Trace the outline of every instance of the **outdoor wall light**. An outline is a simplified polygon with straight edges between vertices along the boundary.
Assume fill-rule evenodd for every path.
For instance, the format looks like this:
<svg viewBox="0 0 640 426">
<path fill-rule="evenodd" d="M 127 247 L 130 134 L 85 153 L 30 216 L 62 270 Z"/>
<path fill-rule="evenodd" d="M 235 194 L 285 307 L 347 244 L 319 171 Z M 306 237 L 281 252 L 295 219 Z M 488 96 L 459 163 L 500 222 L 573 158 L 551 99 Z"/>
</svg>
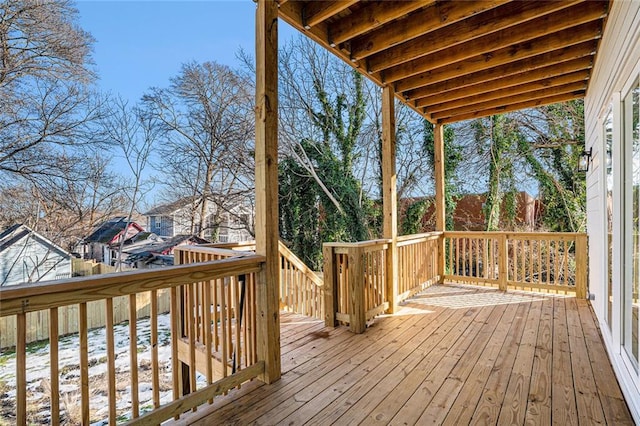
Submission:
<svg viewBox="0 0 640 426">
<path fill-rule="evenodd" d="M 592 147 L 588 150 L 590 151 L 583 150 L 583 151 L 580 155 L 580 157 L 578 163 L 578 171 L 581 172 L 588 172 L 591 161 L 592 155 Z"/>
</svg>

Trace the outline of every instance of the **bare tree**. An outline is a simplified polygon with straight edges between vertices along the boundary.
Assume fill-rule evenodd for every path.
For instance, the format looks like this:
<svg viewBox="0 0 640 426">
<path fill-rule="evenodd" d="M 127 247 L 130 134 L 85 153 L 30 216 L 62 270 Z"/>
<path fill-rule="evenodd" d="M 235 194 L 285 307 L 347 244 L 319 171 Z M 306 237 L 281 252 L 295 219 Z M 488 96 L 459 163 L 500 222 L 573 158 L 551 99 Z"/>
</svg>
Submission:
<svg viewBox="0 0 640 426">
<path fill-rule="evenodd" d="M 97 117 L 99 100 L 90 93 L 88 89 L 95 76 L 91 69 L 90 52 L 93 40 L 90 35 L 77 26 L 78 13 L 69 0 L 5 0 L 0 5 L 0 175 L 6 179 L 39 175 L 65 176 L 66 171 L 58 160 L 63 155 L 74 155 L 73 148 L 93 143 L 89 124 Z"/>
<path fill-rule="evenodd" d="M 145 114 L 137 107 L 129 107 L 127 102 L 121 98 L 115 98 L 110 101 L 101 121 L 101 127 L 103 131 L 103 136 L 111 145 L 115 145 L 120 152 L 121 157 L 128 167 L 131 177 L 123 189 L 123 193 L 128 199 L 128 212 L 123 235 L 120 241 L 116 266 L 118 270 L 121 268 L 123 247 L 132 218 L 147 192 L 151 190 L 153 186 L 152 180 L 147 178 L 144 173 L 149 163 L 153 145 L 156 138 L 157 126 L 154 126 L 154 118 Z"/>
<path fill-rule="evenodd" d="M 145 113 L 157 122 L 160 135 L 159 152 L 161 156 L 160 166 L 167 175 L 166 190 L 170 198 L 188 197 L 198 201 L 194 204 L 192 231 L 202 237 L 208 236 L 215 241 L 223 212 L 230 212 L 234 204 L 250 201 L 253 191 L 253 160 L 252 156 L 253 106 L 251 83 L 228 67 L 212 62 L 199 63 L 184 64 L 179 75 L 171 79 L 171 86 L 165 89 L 153 88 L 143 98 Z M 213 218 L 208 215 L 210 202 L 215 204 Z M 209 228 L 209 235 L 205 233 Z"/>
</svg>

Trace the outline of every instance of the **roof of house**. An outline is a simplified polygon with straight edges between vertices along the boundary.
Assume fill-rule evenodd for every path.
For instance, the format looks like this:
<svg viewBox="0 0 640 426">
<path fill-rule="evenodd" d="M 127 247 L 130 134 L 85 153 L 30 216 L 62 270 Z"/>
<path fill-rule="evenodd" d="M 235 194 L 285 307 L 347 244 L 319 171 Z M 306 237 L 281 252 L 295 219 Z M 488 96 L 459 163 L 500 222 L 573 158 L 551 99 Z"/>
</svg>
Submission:
<svg viewBox="0 0 640 426">
<path fill-rule="evenodd" d="M 86 242 L 96 242 L 105 244 L 109 243 L 119 234 L 125 229 L 128 220 L 124 217 L 115 217 L 101 224 L 95 231 L 83 240 Z M 132 226 L 140 231 L 145 230 L 139 225 L 133 221 L 129 222 L 129 226 Z"/>
<path fill-rule="evenodd" d="M 42 244 L 46 246 L 52 251 L 57 253 L 61 256 L 70 258 L 73 256 L 68 252 L 45 237 L 23 224 L 15 224 L 4 230 L 0 235 L 0 253 L 27 237 L 33 238 Z"/>
<path fill-rule="evenodd" d="M 191 196 L 192 197 L 183 197 L 175 201 L 157 206 L 144 213 L 144 216 L 149 216 L 170 215 L 182 209 L 186 206 L 195 202 L 199 198 Z"/>
<path fill-rule="evenodd" d="M 179 235 L 169 238 L 159 237 L 154 234 L 153 237 L 133 244 L 125 248 L 124 251 L 129 254 L 126 261 L 131 263 L 139 260 L 150 259 L 155 256 L 166 255 L 175 247 L 185 242 L 190 242 L 194 244 L 205 244 L 210 242 L 195 235 Z"/>
</svg>

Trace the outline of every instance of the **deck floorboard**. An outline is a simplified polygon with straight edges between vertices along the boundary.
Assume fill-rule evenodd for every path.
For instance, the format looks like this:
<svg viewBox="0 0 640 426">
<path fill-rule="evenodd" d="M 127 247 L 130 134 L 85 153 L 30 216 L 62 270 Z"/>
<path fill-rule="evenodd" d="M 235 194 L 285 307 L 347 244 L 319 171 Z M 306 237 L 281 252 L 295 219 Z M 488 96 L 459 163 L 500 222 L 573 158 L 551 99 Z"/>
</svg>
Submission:
<svg viewBox="0 0 640 426">
<path fill-rule="evenodd" d="M 225 424 L 295 425 L 364 424 L 512 424 L 633 424 L 605 351 L 596 320 L 588 302 L 570 297 L 520 292 L 503 293 L 493 289 L 457 285 L 433 286 L 404 303 L 398 314 L 378 317 L 364 334 L 354 335 L 346 327 L 324 328 L 322 321 L 288 313 L 282 313 L 281 336 L 283 375 L 281 380 L 270 385 L 252 381 L 179 420 L 174 424 L 193 425 Z"/>
</svg>

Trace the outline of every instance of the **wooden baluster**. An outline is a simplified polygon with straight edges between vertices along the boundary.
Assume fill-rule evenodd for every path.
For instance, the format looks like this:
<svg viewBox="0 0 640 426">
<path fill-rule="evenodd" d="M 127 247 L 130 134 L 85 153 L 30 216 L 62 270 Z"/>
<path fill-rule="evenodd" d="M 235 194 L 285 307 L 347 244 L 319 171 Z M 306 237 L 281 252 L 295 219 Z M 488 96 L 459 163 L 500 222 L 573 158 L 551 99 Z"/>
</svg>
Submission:
<svg viewBox="0 0 640 426">
<path fill-rule="evenodd" d="M 524 240 L 520 240 L 520 248 L 521 254 L 520 252 L 521 262 L 521 277 L 520 281 L 525 283 L 527 279 L 526 274 L 526 254 L 527 248 L 526 241 Z"/>
<path fill-rule="evenodd" d="M 137 351 L 137 313 L 136 294 L 131 294 L 129 297 L 129 331 L 130 339 L 129 344 L 130 366 L 131 390 L 132 412 L 133 419 L 139 417 L 138 374 Z"/>
<path fill-rule="evenodd" d="M 217 352 L 220 350 L 220 340 L 218 328 L 219 323 L 220 319 L 219 306 L 219 280 L 212 280 L 213 289 L 212 293 L 213 301 L 213 328 L 212 326 L 213 334 L 213 350 Z"/>
<path fill-rule="evenodd" d="M 568 278 L 569 278 L 568 264 L 569 248 L 569 242 L 565 240 L 564 243 L 563 259 L 564 269 L 563 281 L 563 285 L 569 285 L 570 283 Z"/>
<path fill-rule="evenodd" d="M 59 339 L 58 332 L 59 334 L 58 307 L 49 309 L 49 330 L 50 352 L 50 401 L 52 425 L 58 425 L 60 420 L 59 399 L 59 364 L 58 366 Z"/>
<path fill-rule="evenodd" d="M 160 405 L 159 382 L 159 367 L 158 344 L 158 294 L 157 290 L 152 290 L 150 293 L 150 322 L 151 332 L 150 336 L 151 352 L 152 382 L 153 400 L 154 408 L 158 408 Z"/>
<path fill-rule="evenodd" d="M 233 278 L 229 277 L 225 279 L 226 298 L 227 308 L 227 335 L 228 343 L 227 350 L 226 354 L 227 360 L 231 359 L 233 350 L 233 344 L 232 346 L 233 337 L 232 330 L 233 310 L 232 295 L 231 293 L 233 285 L 232 279 Z M 225 364 L 225 370 L 226 368 L 226 362 Z"/>
<path fill-rule="evenodd" d="M 227 367 L 226 369 L 227 361 L 227 330 L 226 326 L 227 316 L 227 303 L 225 298 L 224 279 L 218 280 L 219 284 L 220 292 L 220 321 L 221 343 L 221 352 L 222 372 L 222 376 L 225 377 L 227 376 Z"/>
<path fill-rule="evenodd" d="M 16 315 L 16 327 L 17 331 L 16 344 L 16 420 L 18 425 L 23 425 L 27 424 L 26 409 L 26 392 L 27 388 L 26 377 L 26 313 L 21 313 Z"/>
<path fill-rule="evenodd" d="M 109 413 L 109 425 L 116 425 L 116 400 L 117 396 L 116 391 L 115 364 L 115 349 L 114 326 L 113 299 L 108 297 L 105 301 L 105 305 L 106 317 L 105 326 L 107 353 L 107 365 L 108 387 Z"/>
<path fill-rule="evenodd" d="M 195 307 L 196 300 L 195 299 L 195 283 L 187 284 L 187 312 L 186 314 L 188 327 L 187 331 L 189 350 L 189 392 L 192 393 L 197 390 L 196 377 L 196 330 L 197 313 Z"/>
<path fill-rule="evenodd" d="M 240 287 L 241 283 L 238 279 L 238 277 L 232 277 L 235 283 L 234 290 L 234 299 L 235 325 L 236 323 L 235 332 L 235 349 L 236 371 L 240 371 L 241 369 L 240 365 L 241 365 L 242 348 L 241 343 L 241 329 L 240 320 L 241 316 L 240 305 Z M 243 322 L 246 318 L 242 318 Z"/>
<path fill-rule="evenodd" d="M 560 255 L 560 247 L 562 242 L 561 240 L 558 240 L 554 241 L 554 257 L 553 255 L 554 261 L 554 285 L 558 285 L 559 280 L 560 268 L 559 260 L 560 258 L 559 253 Z"/>
<path fill-rule="evenodd" d="M 79 348 L 80 353 L 81 404 L 82 423 L 86 425 L 90 424 L 90 406 L 89 402 L 90 398 L 89 393 L 88 358 L 88 337 L 87 314 L 87 304 L 82 302 L 79 306 L 79 336 L 80 344 Z"/>
<path fill-rule="evenodd" d="M 206 353 L 205 359 L 207 360 L 205 373 L 206 375 L 207 384 L 211 384 L 213 381 L 213 372 L 211 360 L 212 354 L 212 338 L 211 315 L 211 281 L 204 283 L 203 307 L 205 307 L 203 311 L 204 335 L 205 355 Z M 209 403 L 213 403 L 212 398 Z"/>
<path fill-rule="evenodd" d="M 180 312 L 180 306 L 181 304 L 178 295 L 182 293 L 183 286 L 178 287 L 172 287 L 170 291 L 170 306 L 171 328 L 172 373 L 173 391 L 173 399 L 174 401 L 180 398 L 181 394 L 182 378 L 182 373 L 181 363 L 179 360 L 178 345 L 178 341 L 182 335 L 182 322 L 183 317 Z M 176 421 L 180 416 L 176 416 Z"/>
</svg>

